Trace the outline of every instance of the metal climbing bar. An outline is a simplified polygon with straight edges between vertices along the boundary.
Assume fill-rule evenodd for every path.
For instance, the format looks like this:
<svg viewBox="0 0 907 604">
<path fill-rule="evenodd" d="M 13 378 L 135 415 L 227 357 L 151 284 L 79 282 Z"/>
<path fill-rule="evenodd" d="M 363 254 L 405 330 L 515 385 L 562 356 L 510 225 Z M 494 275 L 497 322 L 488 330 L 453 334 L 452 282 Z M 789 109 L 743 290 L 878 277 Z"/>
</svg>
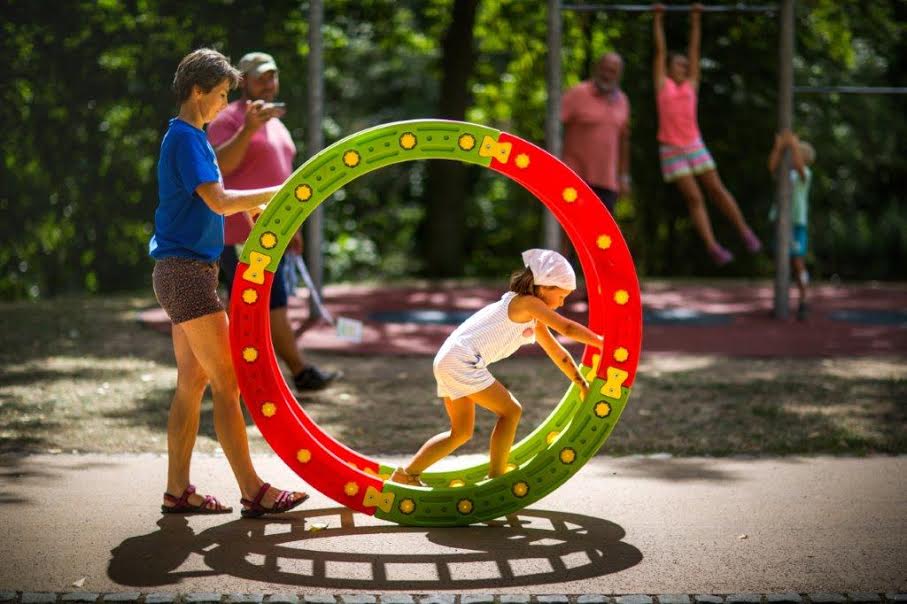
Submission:
<svg viewBox="0 0 907 604">
<path fill-rule="evenodd" d="M 575 4 L 564 4 L 561 9 L 579 12 L 633 12 L 642 13 L 653 12 L 653 4 L 601 4 L 597 5 Z M 731 5 L 703 5 L 702 12 L 709 13 L 772 13 L 778 10 L 777 5 L 754 5 L 735 4 Z M 693 5 L 664 5 L 664 12 L 691 12 Z"/>
<path fill-rule="evenodd" d="M 861 86 L 794 86 L 794 92 L 804 94 L 830 94 L 834 93 L 845 94 L 907 94 L 907 87 L 883 87 Z"/>
</svg>

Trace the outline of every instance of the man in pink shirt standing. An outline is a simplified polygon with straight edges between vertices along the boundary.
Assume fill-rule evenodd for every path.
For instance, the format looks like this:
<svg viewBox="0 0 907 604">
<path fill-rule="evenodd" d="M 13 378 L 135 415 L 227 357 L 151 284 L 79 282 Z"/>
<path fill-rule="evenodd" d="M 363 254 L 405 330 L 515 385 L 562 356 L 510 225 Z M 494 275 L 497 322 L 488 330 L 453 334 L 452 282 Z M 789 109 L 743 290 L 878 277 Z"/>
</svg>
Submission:
<svg viewBox="0 0 907 604">
<path fill-rule="evenodd" d="M 226 189 L 252 189 L 280 185 L 292 174 L 296 147 L 288 130 L 279 118 L 286 113 L 283 104 L 274 104 L 279 88 L 278 68 L 270 54 L 252 51 L 241 58 L 238 67 L 243 77 L 241 85 L 242 97 L 228 105 L 207 128 L 208 138 L 214 148 Z M 276 354 L 285 362 L 292 374 L 297 391 L 323 389 L 339 376 L 339 372 L 324 372 L 304 361 L 287 314 L 287 294 L 284 281 L 285 263 L 282 259 L 275 273 L 270 302 L 270 321 L 272 338 Z M 225 247 L 221 259 L 221 268 L 228 283 L 232 284 L 237 262 L 236 246 L 244 243 L 251 232 L 253 221 L 248 213 L 243 212 L 227 217 L 225 223 Z M 297 231 L 289 248 L 298 253 L 302 250 L 302 236 Z"/>
<path fill-rule="evenodd" d="M 589 184 L 611 213 L 619 196 L 629 192 L 631 183 L 629 168 L 630 105 L 627 97 L 620 88 L 623 62 L 619 54 L 612 52 L 604 55 L 599 59 L 591 78 L 576 85 L 565 93 L 561 102 L 561 120 L 564 126 L 563 159 L 575 172 Z"/>
</svg>

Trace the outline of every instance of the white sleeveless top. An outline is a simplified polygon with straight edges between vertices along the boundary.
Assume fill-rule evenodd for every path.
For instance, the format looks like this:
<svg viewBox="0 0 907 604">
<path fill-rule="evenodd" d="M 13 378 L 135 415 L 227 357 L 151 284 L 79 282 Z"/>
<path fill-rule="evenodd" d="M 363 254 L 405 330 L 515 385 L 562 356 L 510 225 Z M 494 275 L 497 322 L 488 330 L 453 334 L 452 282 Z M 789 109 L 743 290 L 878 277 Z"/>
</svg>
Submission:
<svg viewBox="0 0 907 604">
<path fill-rule="evenodd" d="M 518 294 L 514 292 L 507 292 L 498 301 L 487 306 L 478 311 L 459 326 L 446 340 L 437 354 L 434 361 L 436 365 L 451 351 L 468 352 L 479 356 L 485 366 L 509 356 L 524 344 L 535 343 L 535 334 L 536 320 L 517 324 L 508 317 L 508 305 Z"/>
</svg>

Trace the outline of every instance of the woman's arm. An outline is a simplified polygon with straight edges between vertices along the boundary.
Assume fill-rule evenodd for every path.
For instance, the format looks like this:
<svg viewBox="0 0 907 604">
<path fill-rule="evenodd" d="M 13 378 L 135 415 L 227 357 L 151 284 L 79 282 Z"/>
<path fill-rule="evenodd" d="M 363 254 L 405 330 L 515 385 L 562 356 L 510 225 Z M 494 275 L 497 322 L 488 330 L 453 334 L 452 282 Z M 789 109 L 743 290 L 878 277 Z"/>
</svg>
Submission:
<svg viewBox="0 0 907 604">
<path fill-rule="evenodd" d="M 553 336 L 549 330 L 545 325 L 538 323 L 535 329 L 535 334 L 536 340 L 539 345 L 556 366 L 560 369 L 565 376 L 580 388 L 582 397 L 584 399 L 588 391 L 589 384 L 585 378 L 569 353 Z"/>
<path fill-rule="evenodd" d="M 688 49 L 689 73 L 689 79 L 692 86 L 697 90 L 700 80 L 700 57 L 701 35 L 701 22 L 702 4 L 696 3 L 691 6 L 691 24 Z"/>
<path fill-rule="evenodd" d="M 533 296 L 519 296 L 518 301 L 519 309 L 526 312 L 531 318 L 567 337 L 581 343 L 599 348 L 603 347 L 603 336 L 596 334 L 584 326 L 563 316 L 551 309 L 541 300 Z"/>
<path fill-rule="evenodd" d="M 660 90 L 664 85 L 666 77 L 666 45 L 663 24 L 664 6 L 656 3 L 653 7 L 653 38 L 654 42 L 653 75 L 654 84 L 656 92 Z"/>
<path fill-rule="evenodd" d="M 196 191 L 209 208 L 217 214 L 227 216 L 244 211 L 248 211 L 254 216 L 261 212 L 261 206 L 269 201 L 280 190 L 280 186 L 259 189 L 241 190 L 225 190 L 220 182 L 201 183 L 196 189 Z"/>
</svg>

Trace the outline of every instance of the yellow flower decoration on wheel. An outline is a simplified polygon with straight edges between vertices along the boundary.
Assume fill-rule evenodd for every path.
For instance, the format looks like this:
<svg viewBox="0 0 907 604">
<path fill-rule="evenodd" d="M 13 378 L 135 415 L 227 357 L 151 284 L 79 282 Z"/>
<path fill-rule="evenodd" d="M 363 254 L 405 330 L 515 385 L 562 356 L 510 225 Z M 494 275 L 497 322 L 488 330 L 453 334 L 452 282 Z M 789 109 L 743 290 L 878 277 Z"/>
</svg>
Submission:
<svg viewBox="0 0 907 604">
<path fill-rule="evenodd" d="M 344 153 L 343 158 L 343 163 L 348 167 L 352 168 L 358 166 L 361 160 L 361 156 L 356 150 L 351 150 Z"/>
<path fill-rule="evenodd" d="M 407 132 L 400 136 L 399 143 L 403 149 L 408 150 L 415 148 L 417 142 L 417 138 L 412 132 Z"/>
</svg>

